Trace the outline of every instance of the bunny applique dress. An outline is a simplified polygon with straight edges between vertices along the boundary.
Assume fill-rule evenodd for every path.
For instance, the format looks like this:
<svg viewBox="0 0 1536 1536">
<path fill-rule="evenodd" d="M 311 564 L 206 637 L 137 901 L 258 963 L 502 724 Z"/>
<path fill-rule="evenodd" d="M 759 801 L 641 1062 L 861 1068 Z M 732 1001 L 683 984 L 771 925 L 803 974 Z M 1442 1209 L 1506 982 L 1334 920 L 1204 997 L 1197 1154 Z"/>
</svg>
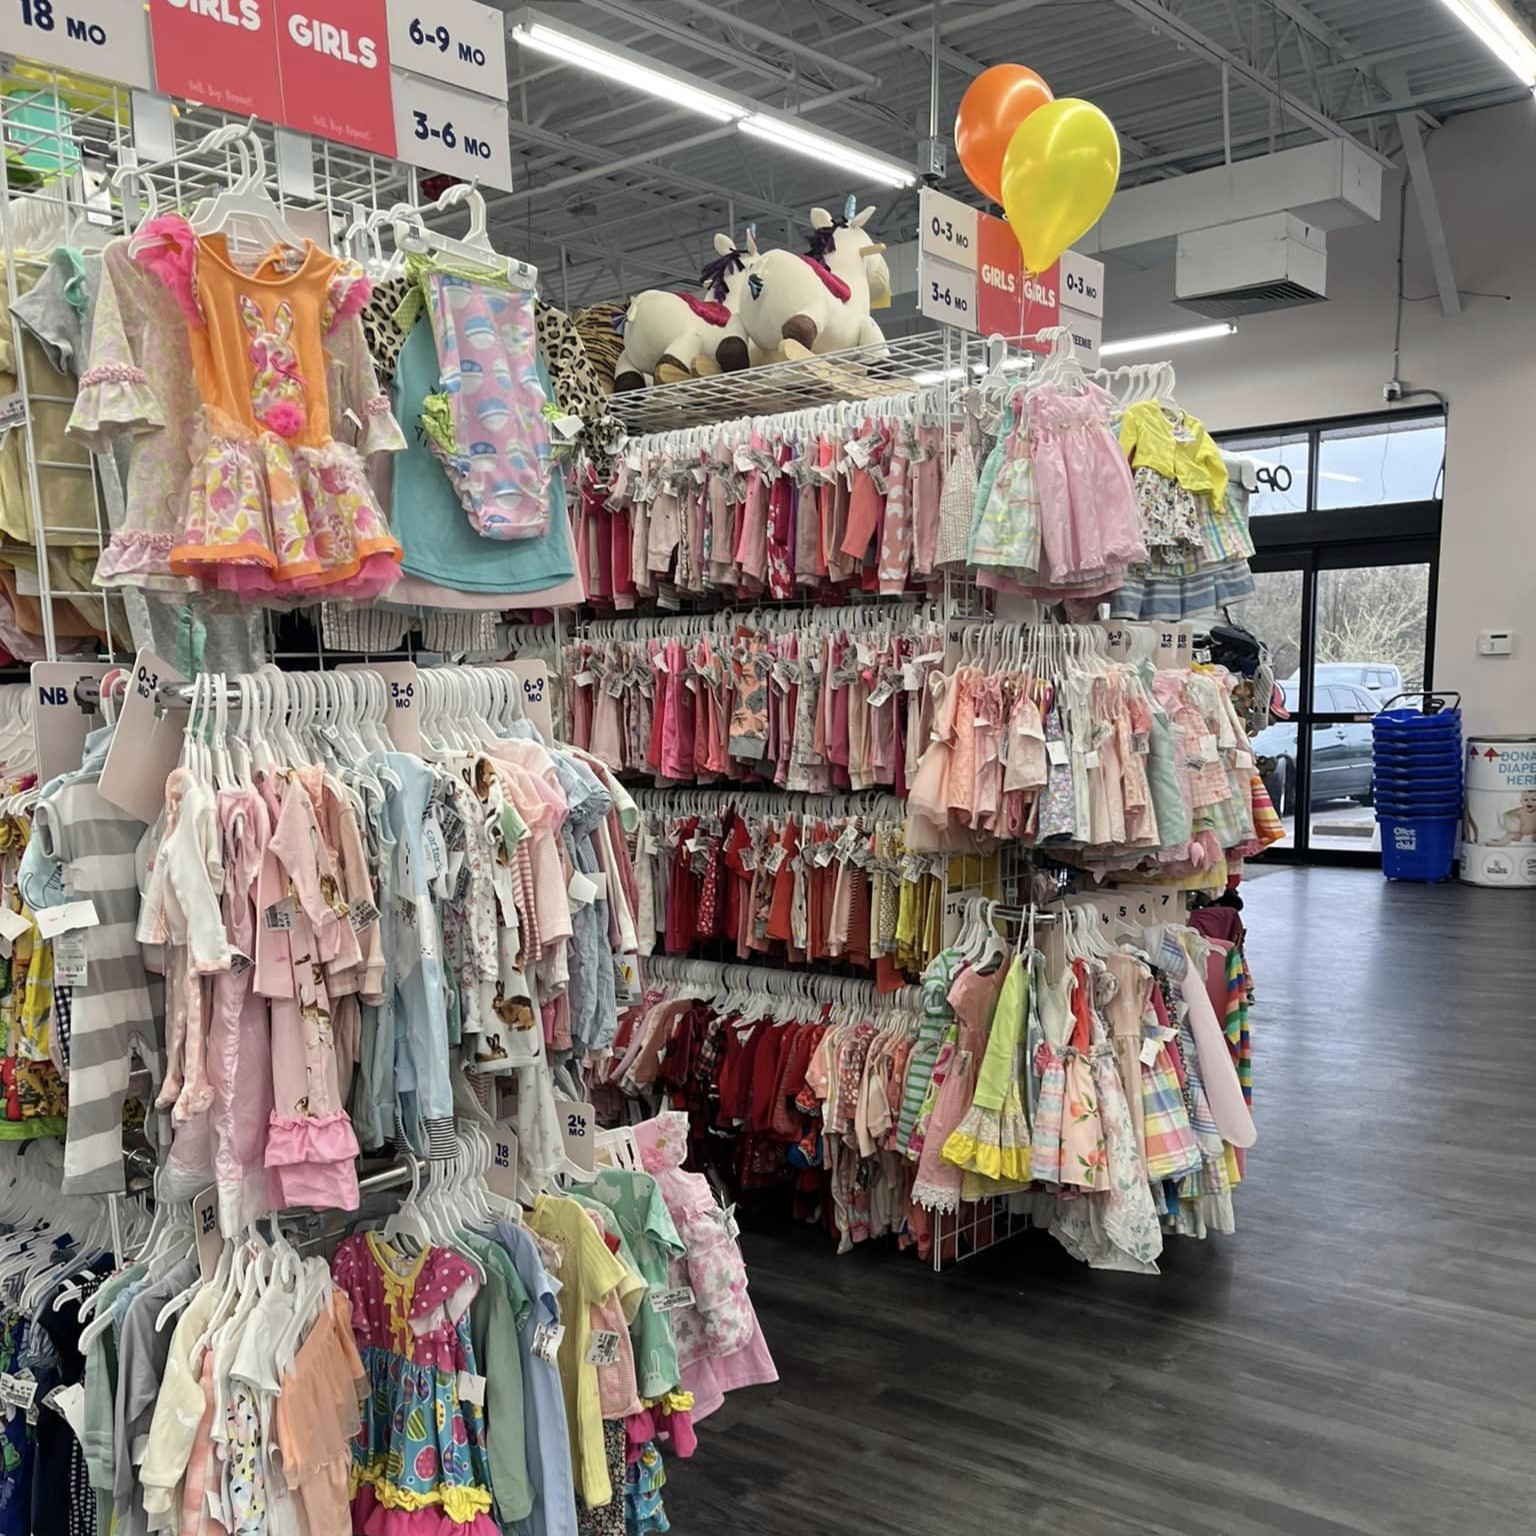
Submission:
<svg viewBox="0 0 1536 1536">
<path fill-rule="evenodd" d="M 400 451 L 405 442 L 376 378 L 359 316 L 371 288 L 360 268 L 307 242 L 303 251 L 283 249 L 237 263 L 223 234 L 198 235 L 184 218 L 172 214 L 149 220 L 133 241 L 133 257 L 173 293 L 186 328 L 200 403 L 177 535 L 168 559 L 171 573 L 195 577 L 203 587 L 259 599 L 370 598 L 389 588 L 397 578 L 401 550 L 371 490 L 363 460 L 374 451 Z M 152 430 L 161 424 L 150 413 L 142 424 Z"/>
</svg>

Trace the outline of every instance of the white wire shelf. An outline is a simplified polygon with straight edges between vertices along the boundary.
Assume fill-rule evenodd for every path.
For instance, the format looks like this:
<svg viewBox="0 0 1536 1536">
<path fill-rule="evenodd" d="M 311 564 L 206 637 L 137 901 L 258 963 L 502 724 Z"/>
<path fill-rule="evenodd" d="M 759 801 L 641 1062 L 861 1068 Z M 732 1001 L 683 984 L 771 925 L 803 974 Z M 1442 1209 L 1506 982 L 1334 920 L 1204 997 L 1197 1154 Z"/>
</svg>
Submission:
<svg viewBox="0 0 1536 1536">
<path fill-rule="evenodd" d="M 937 329 L 869 346 L 613 394 L 609 404 L 631 435 L 688 428 L 741 417 L 776 414 L 847 400 L 868 400 L 900 394 L 941 382 L 947 368 L 945 331 Z"/>
</svg>

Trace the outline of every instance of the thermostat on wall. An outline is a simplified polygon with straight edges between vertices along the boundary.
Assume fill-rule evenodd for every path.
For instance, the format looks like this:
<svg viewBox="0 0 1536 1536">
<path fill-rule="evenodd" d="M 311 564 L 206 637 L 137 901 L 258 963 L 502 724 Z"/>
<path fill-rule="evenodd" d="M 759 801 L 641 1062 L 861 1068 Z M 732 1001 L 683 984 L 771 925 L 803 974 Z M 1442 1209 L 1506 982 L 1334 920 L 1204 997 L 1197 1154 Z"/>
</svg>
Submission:
<svg viewBox="0 0 1536 1536">
<path fill-rule="evenodd" d="M 1482 656 L 1507 656 L 1512 654 L 1513 644 L 1513 633 L 1508 631 L 1485 631 L 1480 633 L 1478 641 L 1478 654 Z"/>
</svg>

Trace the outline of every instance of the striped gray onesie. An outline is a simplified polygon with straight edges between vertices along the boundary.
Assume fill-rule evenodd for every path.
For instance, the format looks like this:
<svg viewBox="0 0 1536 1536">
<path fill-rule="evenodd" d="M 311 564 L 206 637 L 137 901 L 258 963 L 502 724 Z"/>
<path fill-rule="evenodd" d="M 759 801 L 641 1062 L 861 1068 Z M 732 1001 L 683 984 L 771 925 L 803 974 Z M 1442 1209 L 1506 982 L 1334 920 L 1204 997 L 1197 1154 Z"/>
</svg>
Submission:
<svg viewBox="0 0 1536 1536">
<path fill-rule="evenodd" d="M 68 1089 L 69 1100 L 62 1193 L 69 1196 L 124 1191 L 122 1116 L 130 1075 L 130 1055 L 136 1052 L 159 1084 L 164 1030 L 163 982 L 147 973 L 135 933 L 140 909 L 136 851 L 146 826 L 100 796 L 99 768 L 72 776 L 34 808 L 34 832 L 43 853 L 61 866 L 69 899 L 91 899 L 99 925 L 85 930 L 86 982 L 74 990 Z"/>
</svg>

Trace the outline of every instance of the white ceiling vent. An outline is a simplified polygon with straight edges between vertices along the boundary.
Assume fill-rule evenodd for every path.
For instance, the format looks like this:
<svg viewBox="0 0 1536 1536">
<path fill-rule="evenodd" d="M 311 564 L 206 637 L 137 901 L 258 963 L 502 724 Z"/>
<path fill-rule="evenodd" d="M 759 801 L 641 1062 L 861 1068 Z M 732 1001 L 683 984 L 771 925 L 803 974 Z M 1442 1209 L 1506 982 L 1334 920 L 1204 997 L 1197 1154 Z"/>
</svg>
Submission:
<svg viewBox="0 0 1536 1536">
<path fill-rule="evenodd" d="M 1326 297 L 1326 250 L 1324 233 L 1288 213 L 1278 213 L 1179 235 L 1177 246 L 1175 303 L 1210 319 L 1230 319 L 1323 301 Z"/>
</svg>

